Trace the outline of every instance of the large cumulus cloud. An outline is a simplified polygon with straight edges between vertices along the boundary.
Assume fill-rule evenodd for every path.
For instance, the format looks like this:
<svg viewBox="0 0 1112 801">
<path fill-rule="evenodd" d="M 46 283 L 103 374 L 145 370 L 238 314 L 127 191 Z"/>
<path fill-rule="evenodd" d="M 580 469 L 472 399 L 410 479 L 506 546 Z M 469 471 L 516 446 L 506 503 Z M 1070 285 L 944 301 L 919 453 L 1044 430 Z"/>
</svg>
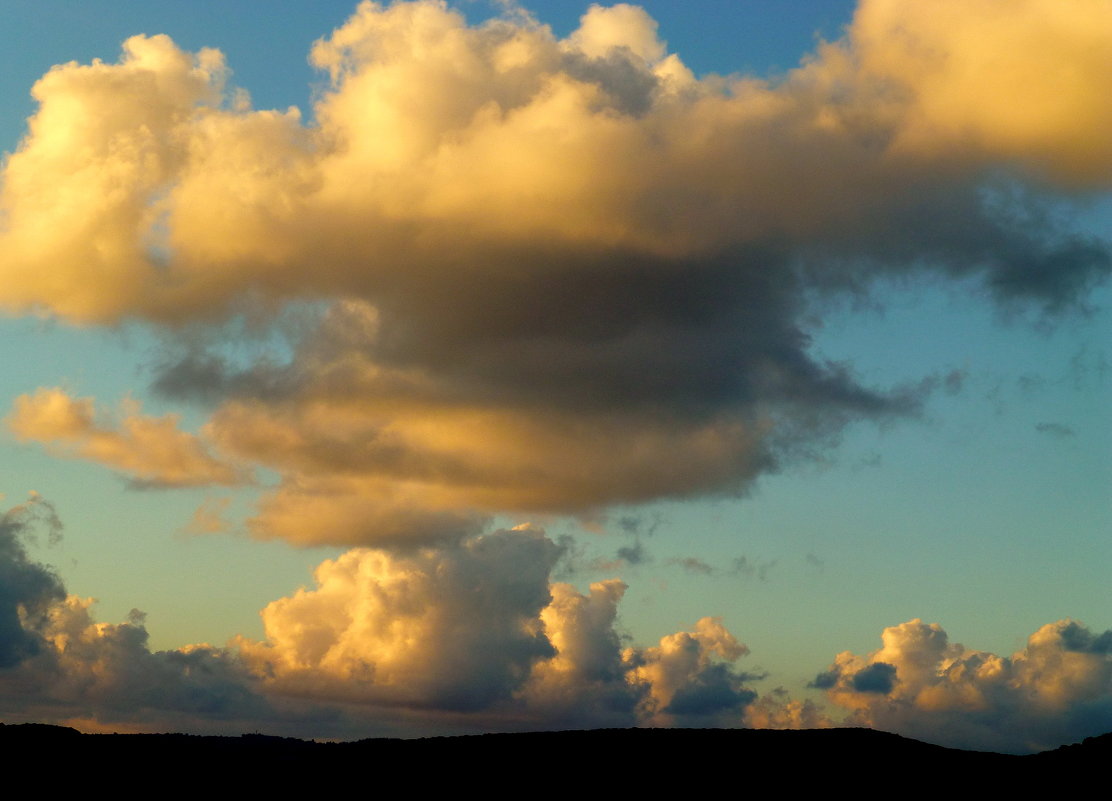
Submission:
<svg viewBox="0 0 1112 801">
<path fill-rule="evenodd" d="M 861 252 L 916 210 L 933 211 L 937 254 L 957 268 L 1010 270 L 1013 253 L 965 252 L 969 230 L 1022 235 L 975 201 L 983 171 L 1006 165 L 1061 186 L 1108 185 L 1112 161 L 1105 137 L 1111 111 L 1103 85 L 1110 32 L 1101 0 L 1068 4 L 1027 0 L 1003 14 L 997 2 L 946 3 L 946 13 L 931 14 L 888 0 L 863 2 L 846 40 L 827 47 L 783 82 L 696 80 L 656 37 L 655 22 L 630 7 L 592 8 L 569 40 L 556 40 L 549 29 L 520 16 L 472 27 L 441 3 L 362 4 L 348 23 L 314 46 L 311 59 L 333 79 L 307 126 L 295 114 L 240 109 L 223 97 L 226 68 L 219 52 L 184 53 L 165 36 L 129 38 L 119 64 L 65 65 L 51 71 L 33 89 L 41 105 L 27 137 L 5 167 L 5 268 L 15 279 L 39 268 L 38 280 L 9 281 L 3 299 L 10 308 L 43 307 L 75 320 L 198 315 L 252 290 L 278 298 L 355 293 L 393 310 L 456 307 L 455 324 L 465 331 L 494 324 L 475 305 L 540 279 L 554 282 L 611 269 L 651 282 L 658 272 L 682 270 L 698 281 L 708 260 L 771 241 L 794 247 L 836 239 Z M 757 263 L 726 271 L 750 278 L 776 271 L 774 257 L 761 252 Z M 636 291 L 628 303 L 632 323 L 652 321 Z M 1048 50 L 1068 69 L 1042 69 Z M 942 212 L 957 201 L 973 220 Z"/>
<path fill-rule="evenodd" d="M 223 54 L 183 52 L 166 36 L 129 38 L 118 64 L 59 65 L 33 88 L 41 107 L 3 170 L 0 304 L 11 311 L 53 314 L 82 325 L 140 319 L 185 342 L 155 380 L 162 392 L 216 404 L 207 432 L 221 456 L 275 469 L 281 478 L 249 525 L 256 534 L 304 543 L 426 543 L 480 530 L 487 515 L 502 511 L 585 513 L 613 504 L 741 489 L 800 445 L 836 432 L 849 420 L 913 412 L 928 386 L 869 389 L 855 380 L 851 366 L 816 361 L 803 324 L 809 299 L 896 272 L 981 277 L 999 299 L 1066 308 L 1109 271 L 1108 243 L 1071 231 L 1047 205 L 1110 188 L 1108 75 L 1112 23 L 1104 0 L 1064 4 L 1052 0 L 944 2 L 936 13 L 890 0 L 863 1 L 844 39 L 823 46 L 780 82 L 696 76 L 667 48 L 650 16 L 634 6 L 592 7 L 566 40 L 519 10 L 475 27 L 439 1 L 360 5 L 348 22 L 312 46 L 311 59 L 330 79 L 306 122 L 296 110 L 260 112 L 229 88 Z M 255 321 L 300 304 L 303 315 L 330 308 L 293 343 L 293 359 L 246 363 L 219 346 L 222 321 L 247 310 Z"/>
<path fill-rule="evenodd" d="M 617 608 L 626 586 L 616 579 L 593 584 L 585 595 L 569 584 L 549 582 L 560 549 L 539 530 L 523 527 L 402 554 L 380 549 L 354 549 L 316 569 L 316 586 L 272 603 L 262 613 L 267 636 L 261 642 L 240 638 L 235 646 L 253 672 L 263 679 L 268 692 L 282 696 L 308 696 L 368 708 L 370 715 L 393 709 L 472 715 L 472 724 L 503 728 L 602 725 L 739 723 L 745 706 L 757 697 L 734 663 L 748 651 L 716 619 L 699 620 L 693 632 L 678 632 L 647 648 L 623 645 L 617 624 Z"/>
<path fill-rule="evenodd" d="M 400 558 L 385 551 L 355 550 L 322 564 L 315 573 L 318 587 L 272 603 L 262 612 L 267 634 L 266 643 L 241 642 L 241 648 L 280 689 L 303 688 L 349 700 L 378 701 L 452 709 L 483 708 L 506 696 L 524 680 L 534 662 L 555 654 L 540 625 L 539 614 L 549 601 L 547 575 L 556 557 L 556 546 L 541 535 L 527 532 L 491 534 L 446 550 L 426 549 Z"/>
<path fill-rule="evenodd" d="M 844 651 L 814 682 L 834 704 L 852 710 L 848 723 L 866 725 L 952 746 L 1022 752 L 1041 750 L 1106 732 L 1112 726 L 1112 631 L 1096 635 L 1077 621 L 1063 620 L 1043 626 L 1028 638 L 1026 648 L 1006 658 L 951 642 L 940 624 L 926 624 L 917 619 L 883 630 L 883 648 L 863 656 Z"/>
</svg>

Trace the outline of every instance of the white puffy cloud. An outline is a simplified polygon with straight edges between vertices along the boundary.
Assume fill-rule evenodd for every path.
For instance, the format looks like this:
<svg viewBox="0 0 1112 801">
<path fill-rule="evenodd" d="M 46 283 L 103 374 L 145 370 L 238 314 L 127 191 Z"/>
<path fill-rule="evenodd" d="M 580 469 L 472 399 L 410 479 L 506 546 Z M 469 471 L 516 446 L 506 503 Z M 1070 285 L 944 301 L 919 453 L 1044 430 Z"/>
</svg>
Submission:
<svg viewBox="0 0 1112 801">
<path fill-rule="evenodd" d="M 693 631 L 673 634 L 649 648 L 624 647 L 615 620 L 625 585 L 616 579 L 593 584 L 585 595 L 568 584 L 548 582 L 560 549 L 540 531 L 526 527 L 404 553 L 358 548 L 319 566 L 315 586 L 273 603 L 262 612 L 266 633 L 264 641 L 237 640 L 237 649 L 271 694 L 332 700 L 349 705 L 471 714 L 492 728 L 521 727 L 740 724 L 745 706 L 756 697 L 732 663 L 748 651 L 716 619 L 704 618 Z"/>
<path fill-rule="evenodd" d="M 706 617 L 698 621 L 694 631 L 677 633 L 663 637 L 657 646 L 628 649 L 623 656 L 630 670 L 630 680 L 647 685 L 648 693 L 642 704 L 642 717 L 653 725 L 734 725 L 741 720 L 746 706 L 756 700 L 757 694 L 743 685 L 749 677 L 736 671 L 731 664 L 748 653 L 748 648 L 734 638 L 718 619 Z"/>
<path fill-rule="evenodd" d="M 848 721 L 952 746 L 1023 752 L 1041 750 L 1107 731 L 1112 725 L 1112 633 L 1094 635 L 1077 621 L 1065 620 L 1045 625 L 1030 636 L 1024 649 L 1006 658 L 950 642 L 942 626 L 915 620 L 883 630 L 883 647 L 863 657 L 844 651 L 815 682 L 834 704 L 853 710 Z"/>
<path fill-rule="evenodd" d="M 554 650 L 541 629 L 539 614 L 549 601 L 547 574 L 557 556 L 557 547 L 539 533 L 500 532 L 440 549 L 425 549 L 409 554 L 357 549 L 321 564 L 316 571 L 317 587 L 271 603 L 262 613 L 267 638 L 262 644 L 241 640 L 238 647 L 259 674 L 267 676 L 271 691 L 327 697 L 341 700 L 465 710 L 486 708 L 511 697 L 537 660 L 551 656 Z"/>
<path fill-rule="evenodd" d="M 657 38 L 657 24 L 643 8 L 625 3 L 619 3 L 609 7 L 593 4 L 583 16 L 579 27 L 569 38 L 567 43 L 568 49 L 594 59 L 603 59 L 611 55 L 616 48 L 626 51 L 644 60 L 645 64 L 654 64 L 661 61 L 666 53 L 665 44 Z"/>
</svg>

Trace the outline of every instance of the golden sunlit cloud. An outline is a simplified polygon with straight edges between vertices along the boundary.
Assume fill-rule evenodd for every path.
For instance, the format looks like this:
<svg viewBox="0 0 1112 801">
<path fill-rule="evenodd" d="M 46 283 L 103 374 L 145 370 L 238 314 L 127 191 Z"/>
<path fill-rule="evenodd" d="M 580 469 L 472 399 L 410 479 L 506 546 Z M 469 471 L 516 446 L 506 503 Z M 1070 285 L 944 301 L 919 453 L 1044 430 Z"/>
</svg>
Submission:
<svg viewBox="0 0 1112 801">
<path fill-rule="evenodd" d="M 531 525 L 404 552 L 356 548 L 317 567 L 315 585 L 274 601 L 261 611 L 266 633 L 261 641 L 239 636 L 224 649 L 201 644 L 155 653 L 148 648 L 144 614 L 134 609 L 124 624 L 100 624 L 91 616 L 92 599 L 72 596 L 49 569 L 29 559 L 21 543 L 33 525 L 61 526 L 47 502 L 37 495 L 0 516 L 0 574 L 6 578 L 0 601 L 0 694 L 7 720 L 83 721 L 82 728 L 148 731 L 157 724 L 217 732 L 265 724 L 305 732 L 367 732 L 367 726 L 397 734 L 598 726 L 746 726 L 785 728 L 867 725 L 950 745 L 1026 752 L 1100 733 L 1112 701 L 1112 632 L 1095 633 L 1073 620 L 1044 625 L 1010 659 L 951 643 L 941 626 L 914 620 L 884 630 L 882 648 L 863 657 L 845 651 L 812 683 L 850 715 L 843 720 L 778 688 L 758 696 L 737 663 L 750 650 L 715 618 L 701 618 L 691 630 L 666 635 L 651 647 L 625 646 L 618 625 L 618 608 L 627 586 L 616 578 L 592 584 L 587 594 L 549 577 L 562 549 Z"/>
<path fill-rule="evenodd" d="M 745 706 L 756 697 L 732 665 L 748 651 L 716 619 L 702 619 L 693 631 L 665 636 L 656 648 L 623 648 L 614 624 L 625 585 L 616 580 L 595 583 L 585 596 L 570 585 L 548 581 L 560 549 L 538 529 L 524 527 L 401 555 L 381 550 L 354 549 L 316 569 L 316 586 L 272 603 L 262 612 L 267 637 L 258 643 L 241 637 L 234 643 L 247 666 L 261 678 L 270 694 L 322 698 L 348 703 L 523 715 L 538 721 L 602 725 L 739 722 Z"/>
<path fill-rule="evenodd" d="M 5 423 L 18 440 L 41 442 L 55 455 L 98 462 L 121 472 L 138 485 L 166 487 L 179 487 L 215 484 L 232 485 L 241 484 L 249 480 L 249 473 L 214 457 L 199 437 L 178 430 L 178 416 L 173 414 L 158 418 L 143 416 L 138 401 L 124 401 L 118 422 L 106 421 L 97 411 L 92 398 L 72 398 L 62 390 L 44 388 L 31 395 L 23 395 L 16 398 L 13 411 Z"/>
<path fill-rule="evenodd" d="M 1112 180 L 1112 142 L 1106 134 L 1112 127 L 1112 99 L 1106 89 L 1106 78 L 1112 71 L 1112 18 L 1107 0 L 1021 0 L 1017 2 L 945 0 L 930 4 L 904 3 L 899 0 L 869 0 L 860 4 L 851 29 L 847 57 L 854 59 L 860 75 L 897 95 L 896 103 L 907 104 L 893 148 L 894 152 L 942 152 L 953 149 L 967 150 L 971 159 L 1005 158 L 1030 167 L 1047 180 L 1088 188 L 1106 188 Z"/>
<path fill-rule="evenodd" d="M 884 630 L 882 648 L 863 657 L 847 652 L 840 653 L 827 671 L 818 675 L 815 686 L 825 689 L 831 702 L 854 711 L 849 722 L 903 733 L 930 741 L 944 740 L 962 747 L 1032 751 L 1049 748 L 1072 737 L 1068 732 L 1076 727 L 1099 727 L 1112 706 L 1112 660 L 1112 633 L 1094 635 L 1077 621 L 1065 620 L 1045 625 L 1029 637 L 1025 648 L 1008 658 L 951 643 L 941 626 L 916 619 Z"/>
<path fill-rule="evenodd" d="M 34 86 L 39 109 L 3 170 L 0 307 L 90 324 L 140 318 L 175 340 L 249 310 L 288 308 L 320 320 L 297 342 L 290 362 L 231 363 L 218 347 L 196 347 L 162 369 L 155 386 L 171 397 L 218 400 L 202 442 L 162 422 L 125 415 L 127 430 L 114 433 L 85 422 L 66 441 L 41 418 L 51 409 L 89 416 L 91 403 L 38 394 L 12 417 L 24 436 L 163 486 L 239 482 L 244 474 L 211 456 L 206 445 L 280 475 L 248 526 L 255 535 L 307 544 L 429 543 L 476 532 L 498 512 L 593 514 L 614 504 L 743 491 L 753 479 L 856 419 L 914 413 L 932 383 L 881 391 L 861 386 L 848 368 L 815 360 L 803 322 L 809 298 L 902 271 L 981 276 L 998 297 L 1063 309 L 1112 269 L 1107 248 L 1024 206 L 1112 184 L 1108 75 L 1112 25 L 1093 2 L 948 2 L 930 8 L 881 0 L 863 2 L 846 34 L 775 83 L 744 77 L 695 77 L 667 47 L 653 19 L 636 6 L 592 7 L 565 40 L 518 9 L 474 27 L 440 1 L 360 4 L 348 22 L 312 45 L 311 62 L 329 76 L 308 121 L 297 111 L 256 110 L 226 84 L 229 70 L 218 51 L 183 52 L 166 35 L 127 39 L 119 62 L 58 65 Z M 1025 187 L 1024 192 L 986 192 L 985 177 Z"/>
<path fill-rule="evenodd" d="M 928 274 L 980 285 L 1001 304 L 1031 303 L 1050 315 L 1071 308 L 1112 271 L 1110 248 L 1057 212 L 1112 187 L 1112 15 L 1108 0 L 862 0 L 848 29 L 777 80 L 694 74 L 646 11 L 634 5 L 591 6 L 565 39 L 518 7 L 476 26 L 442 1 L 365 3 L 308 52 L 323 81 L 306 111 L 254 109 L 218 50 L 185 51 L 165 34 L 127 38 L 117 62 L 61 63 L 37 81 L 26 136 L 0 167 L 0 312 L 56 318 L 72 326 L 137 326 L 160 342 L 152 389 L 166 402 L 199 403 L 207 418 L 192 434 L 177 414 L 150 416 L 132 399 L 114 410 L 59 388 L 25 388 L 4 420 L 11 435 L 61 458 L 93 461 L 146 488 L 264 485 L 249 520 L 230 521 L 231 498 L 207 498 L 181 530 L 200 534 L 237 529 L 298 545 L 353 548 L 317 566 L 313 582 L 262 609 L 263 635 L 152 652 L 142 612 L 117 625 L 95 621 L 92 599 L 69 594 L 58 575 L 29 557 L 23 543 L 35 523 L 60 531 L 54 509 L 38 495 L 0 516 L 0 692 L 6 715 L 125 730 L 269 723 L 365 734 L 371 724 L 411 735 L 448 722 L 458 730 L 649 725 L 800 727 L 869 725 L 946 743 L 1026 751 L 1097 733 L 1112 714 L 1112 637 L 1066 619 L 1042 627 L 1010 658 L 951 643 L 941 625 L 912 620 L 884 630 L 879 651 L 842 654 L 813 681 L 832 706 L 750 687 L 764 677 L 738 667 L 750 650 L 715 616 L 642 647 L 626 641 L 619 614 L 627 583 L 612 577 L 582 589 L 552 579 L 567 544 L 530 525 L 490 532 L 499 516 L 602 518 L 615 505 L 743 493 L 761 476 L 823 448 L 854 422 L 917 415 L 940 376 L 886 389 L 864 385 L 851 365 L 824 361 L 810 340 L 827 302 L 893 278 Z M 727 573 L 694 556 L 666 560 L 713 579 Z M 247 330 L 275 348 L 261 356 L 227 333 Z M 605 568 L 643 561 L 638 542 Z M 1037 431 L 1073 432 L 1065 423 L 1043 422 Z M 740 556 L 734 574 L 756 569 Z"/>
</svg>

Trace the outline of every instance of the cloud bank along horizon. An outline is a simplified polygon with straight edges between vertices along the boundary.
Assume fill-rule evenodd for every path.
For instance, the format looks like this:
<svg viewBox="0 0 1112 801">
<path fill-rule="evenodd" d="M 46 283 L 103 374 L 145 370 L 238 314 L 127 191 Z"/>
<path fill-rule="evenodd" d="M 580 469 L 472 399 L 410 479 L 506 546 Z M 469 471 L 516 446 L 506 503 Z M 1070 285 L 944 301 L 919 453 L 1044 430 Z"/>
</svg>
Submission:
<svg viewBox="0 0 1112 801">
<path fill-rule="evenodd" d="M 934 392 L 960 384 L 960 371 L 881 388 L 814 354 L 806 320 L 825 304 L 865 295 L 883 281 L 919 279 L 978 286 L 1003 310 L 1035 309 L 1048 325 L 1078 312 L 1112 268 L 1109 244 L 1062 213 L 1112 189 L 1112 15 L 1107 1 L 913 4 L 864 0 L 842 38 L 824 43 L 780 80 L 694 75 L 642 8 L 591 6 L 565 39 L 518 6 L 477 25 L 441 2 L 362 3 L 343 25 L 311 46 L 310 61 L 327 79 L 308 114 L 254 109 L 218 50 L 183 51 L 165 34 L 128 38 L 117 63 L 61 64 L 37 82 L 27 135 L 5 162 L 0 200 L 1 305 L 9 315 L 40 315 L 77 327 L 140 326 L 162 343 L 152 389 L 162 403 L 206 412 L 193 432 L 178 414 L 150 415 L 133 399 L 117 408 L 58 386 L 33 388 L 13 399 L 5 424 L 15 440 L 110 468 L 137 488 L 214 490 L 193 521 L 197 530 L 225 529 L 223 491 L 260 493 L 246 528 L 257 539 L 353 548 L 319 565 L 315 582 L 263 610 L 265 638 L 151 653 L 142 620 L 98 625 L 57 576 L 27 557 L 20 540 L 35 516 L 53 521 L 50 505 L 37 495 L 4 517 L 0 687 L 12 714 L 82 721 L 84 726 L 235 726 L 258 719 L 291 731 L 431 732 L 578 725 L 825 725 L 846 720 L 956 744 L 1026 750 L 1112 729 L 1110 639 L 1068 619 L 1044 626 L 1010 659 L 952 644 L 940 626 L 915 620 L 884 630 L 883 648 L 864 657 L 845 652 L 814 679 L 832 707 L 750 687 L 763 676 L 739 666 L 748 649 L 713 616 L 647 647 L 623 643 L 616 615 L 627 584 L 610 578 L 583 590 L 552 580 L 568 544 L 558 545 L 537 524 L 657 501 L 741 495 L 761 476 L 808 458 L 853 424 L 915 417 Z M 242 333 L 283 343 L 261 357 L 233 340 Z"/>
</svg>

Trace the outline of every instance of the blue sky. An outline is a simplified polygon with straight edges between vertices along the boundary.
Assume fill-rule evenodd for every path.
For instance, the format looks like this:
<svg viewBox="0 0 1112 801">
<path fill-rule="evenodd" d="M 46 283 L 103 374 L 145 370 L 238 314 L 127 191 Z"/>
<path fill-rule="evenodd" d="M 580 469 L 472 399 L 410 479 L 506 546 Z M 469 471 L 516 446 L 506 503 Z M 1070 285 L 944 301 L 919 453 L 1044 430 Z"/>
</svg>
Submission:
<svg viewBox="0 0 1112 801">
<path fill-rule="evenodd" d="M 464 351 L 459 344 L 510 308 L 492 302 L 483 317 L 457 319 L 451 291 L 443 299 L 401 275 L 425 275 L 402 238 L 369 233 L 365 251 L 355 243 L 378 223 L 341 223 L 307 268 L 297 239 L 317 242 L 293 217 L 283 227 L 247 235 L 233 256 L 228 236 L 189 255 L 205 226 L 169 210 L 171 269 L 181 269 L 183 294 L 128 300 L 127 281 L 101 284 L 77 256 L 73 271 L 48 279 L 51 258 L 60 263 L 79 249 L 39 258 L 21 240 L 31 205 L 22 206 L 26 184 L 43 193 L 60 192 L 44 209 L 68 202 L 55 185 L 17 177 L 13 156 L 5 197 L 9 283 L 32 286 L 1 295 L 0 347 L 6 369 L 0 383 L 8 431 L 0 444 L 0 489 L 9 508 L 40 492 L 65 526 L 61 540 L 51 545 L 42 531 L 26 545 L 33 560 L 52 565 L 67 593 L 97 599 L 93 617 L 114 623 L 140 608 L 145 613 L 150 653 L 210 642 L 215 654 L 237 653 L 257 683 L 259 666 L 292 642 L 281 639 L 313 588 L 312 570 L 326 558 L 347 565 L 349 546 L 383 548 L 382 583 L 403 565 L 469 565 L 475 535 L 531 524 L 520 536 L 547 566 L 546 580 L 571 583 L 585 599 L 594 582 L 620 578 L 627 586 L 611 632 L 597 636 L 632 649 L 625 685 L 643 688 L 634 700 L 641 724 L 787 725 L 785 716 L 760 718 L 756 699 L 782 687 L 801 703 L 825 704 L 812 726 L 857 715 L 856 721 L 961 745 L 1022 748 L 1067 736 L 1043 721 L 1023 744 L 1002 735 L 988 724 L 896 717 L 873 694 L 853 691 L 853 670 L 867 663 L 841 660 L 836 686 L 807 687 L 838 655 L 874 653 L 884 629 L 917 619 L 940 624 L 965 655 L 952 650 L 941 666 L 979 651 L 1006 658 L 1025 648 L 1032 632 L 1069 617 L 1098 633 L 1112 626 L 1107 568 L 1112 564 L 1109 241 L 1112 240 L 1111 168 L 1105 154 L 1066 124 L 1009 128 L 962 105 L 966 85 L 938 78 L 933 64 L 907 66 L 898 45 L 885 44 L 875 27 L 890 24 L 899 4 L 864 3 L 853 38 L 842 39 L 856 4 L 844 2 L 643 3 L 645 15 L 625 7 L 597 15 L 597 29 L 580 28 L 584 3 L 550 2 L 526 7 L 593 67 L 575 69 L 615 70 L 600 85 L 612 93 L 613 114 L 674 124 L 665 105 L 629 111 L 637 105 L 627 67 L 663 87 L 664 53 L 676 54 L 693 73 L 677 97 L 719 92 L 736 100 L 738 119 L 768 105 L 785 116 L 756 135 L 704 116 L 675 124 L 692 128 L 690 142 L 736 137 L 744 146 L 722 145 L 743 167 L 718 164 L 679 137 L 656 157 L 609 186 L 608 165 L 622 161 L 621 149 L 599 157 L 591 143 L 618 134 L 602 126 L 585 139 L 582 176 L 566 184 L 521 139 L 500 139 L 506 167 L 488 166 L 485 136 L 452 131 L 442 141 L 473 146 L 455 194 L 431 194 L 418 170 L 399 168 L 401 179 L 377 162 L 390 140 L 389 126 L 345 101 L 379 53 L 356 37 L 350 50 L 317 56 L 348 71 L 339 83 L 311 66 L 307 55 L 313 42 L 345 24 L 354 9 L 347 3 L 9 3 L 1 11 L 0 148 L 16 153 L 36 105 L 30 87 L 55 64 L 119 60 L 121 43 L 134 34 L 167 34 L 181 53 L 212 46 L 230 68 L 222 109 L 237 120 L 264 110 L 298 107 L 301 119 L 281 130 L 353 132 L 359 124 L 375 128 L 364 158 L 320 171 L 327 212 L 304 210 L 302 219 L 345 220 L 339 197 L 358 198 L 368 187 L 394 186 L 391 202 L 428 190 L 430 204 L 411 222 L 414 243 L 450 237 L 428 219 L 464 219 L 458 259 L 431 252 L 428 281 L 454 281 L 449 271 L 475 270 L 475 289 L 457 288 L 460 306 L 483 308 L 482 286 L 496 287 L 503 259 L 508 271 L 529 263 L 505 254 L 524 247 L 525 258 L 571 265 L 534 311 L 563 332 L 545 334 L 548 348 L 577 340 L 672 286 L 675 307 L 704 296 L 679 284 L 653 284 L 630 257 L 582 255 L 594 247 L 598 253 L 635 253 L 650 264 L 686 265 L 712 292 L 740 293 L 720 323 L 709 311 L 684 322 L 641 351 L 635 336 L 622 363 L 598 362 L 651 388 L 674 372 L 660 397 L 587 374 L 575 351 L 518 349 L 533 334 L 531 323 L 509 334 L 492 358 L 481 343 Z M 398 414 L 390 426 L 409 442 L 429 442 L 430 430 L 470 449 L 460 458 L 475 475 L 519 457 L 522 466 L 501 486 L 448 481 L 420 494 L 420 510 L 392 511 L 409 486 L 353 471 L 345 443 L 317 426 L 314 402 L 352 439 L 363 436 L 364 415 Z M 350 355 L 338 342 L 365 324 L 400 338 L 378 340 L 358 353 L 377 353 L 377 370 L 420 370 L 429 387 L 444 393 L 433 405 L 416 389 L 402 412 L 371 394 L 328 397 Z M 662 684 L 673 632 L 695 632 L 696 621 L 712 615 L 750 652 L 743 656 L 706 628 L 689 685 L 722 690 L 714 716 L 686 719 L 677 700 L 686 691 Z M 384 719 L 410 734 L 442 731 L 443 721 L 409 728 L 365 705 L 401 703 L 372 681 L 341 735 L 389 728 Z M 401 153 L 452 103 L 428 76 L 399 131 Z M 910 110 L 894 123 L 871 116 L 873 70 L 892 65 Z M 319 507 L 294 506 L 333 497 L 375 520 L 381 490 L 383 525 L 396 533 L 377 535 L 354 523 L 347 533 Z M 822 114 L 798 128 L 782 103 L 828 105 L 856 139 L 849 145 L 822 133 Z M 940 47 L 952 47 L 957 56 L 976 60 L 964 50 L 969 40 L 913 12 L 902 24 Z M 1055 12 L 1036 2 L 1028 8 L 1032 29 L 1049 28 L 1048 52 L 1076 52 Z M 990 2 L 952 13 L 952 28 L 992 24 L 1004 43 L 1029 34 L 992 19 Z M 129 422 L 178 415 L 171 428 L 186 439 L 139 442 L 122 434 Z M 273 667 L 266 687 L 250 685 L 269 699 L 303 694 L 307 674 Z M 537 169 L 537 185 L 549 193 L 501 198 L 512 163 Z M 157 707 L 129 718 L 137 728 L 216 725 L 202 716 L 159 715 Z M 891 138 L 876 173 L 855 148 L 874 124 Z M 1044 95 L 1075 98 L 1079 108 L 1090 101 L 1085 79 L 1097 80 L 1092 61 L 1079 67 L 1077 87 L 1051 86 Z M 1112 728 L 1106 714 L 1112 687 L 1082 698 L 1090 726 Z M 100 434 L 70 434 L 82 399 L 94 399 Z M 311 713 L 274 715 L 272 725 L 311 736 L 320 731 Z M 610 283 L 585 277 L 591 269 L 631 270 L 636 280 L 611 298 Z M 158 453 L 201 452 L 191 474 L 170 476 Z M 94 699 L 66 718 L 92 729 L 113 719 Z M 567 117 L 539 116 L 533 136 L 575 131 L 575 109 Z M 724 262 L 753 266 L 750 283 L 714 283 Z M 1027 64 L 1015 53 L 984 92 L 1008 92 L 1009 68 L 1020 74 Z M 197 508 L 219 509 L 223 531 L 194 533 Z M 539 421 L 591 432 L 581 444 L 539 432 Z M 1090 657 L 1107 672 L 1108 655 L 1059 636 L 1070 658 Z M 610 460 L 601 442 L 647 449 L 644 461 Z M 485 3 L 452 3 L 474 26 L 498 13 Z M 495 704 L 458 731 L 506 727 Z M 250 179 L 229 174 L 209 185 L 214 204 Z M 895 650 L 863 658 L 894 664 L 903 685 L 914 686 Z M 199 172 L 164 179 L 151 208 Z M 542 679 L 505 691 L 517 702 L 541 692 Z M 85 228 L 93 239 L 116 229 L 96 214 Z M 233 354 L 223 378 L 195 370 Z M 708 435 L 729 452 L 729 469 L 709 455 Z M 742 377 L 719 395 L 711 370 Z M 525 487 L 529 471 L 553 470 L 551 483 Z M 354 475 L 362 488 L 355 496 L 330 494 Z M 714 665 L 729 665 L 730 688 L 713 684 Z M 381 259 L 387 278 L 352 278 Z M 247 90 L 252 105 L 233 110 L 233 86 Z M 645 311 L 642 331 L 673 312 Z M 742 425 L 760 446 L 731 443 Z M 264 148 L 278 138 L 242 140 L 268 158 Z M 277 599 L 272 623 L 263 625 L 258 612 Z M 668 50 L 653 51 L 649 17 Z M 511 226 L 537 226 L 521 245 Z M 211 259 L 193 291 L 189 271 Z M 689 460 L 690 470 L 664 470 L 669 459 Z M 241 145 L 229 138 L 212 153 L 229 154 Z M 269 298 L 256 309 L 245 299 L 254 290 Z M 557 559 L 530 537 L 564 548 Z M 253 196 L 262 209 L 281 191 Z M 489 221 L 468 216 L 489 202 Z M 33 533 L 16 514 L 11 531 Z M 18 397 L 37 398 L 19 417 Z M 75 97 L 87 83 L 55 89 Z M 178 147 L 180 133 L 166 133 L 166 148 Z M 568 723 L 565 717 L 544 718 L 533 726 Z M 322 123 L 316 102 L 332 97 Z M 437 169 L 456 169 L 441 150 Z M 841 43 L 815 55 L 819 40 Z M 1034 651 L 1008 665 L 1034 664 Z M 1108 122 L 1107 108 L 1093 110 L 1093 119 Z M 829 87 L 842 80 L 850 101 Z M 469 418 L 454 405 L 470 397 Z M 852 72 L 836 53 L 853 53 Z M 668 348 L 689 348 L 675 363 Z M 10 701 L 10 715 L 32 715 Z M 297 386 L 289 399 L 274 387 Z M 535 242 L 560 242 L 551 253 Z M 992 200 L 1001 197 L 1002 214 L 992 211 Z M 483 587 L 497 585 L 498 578 L 479 579 Z"/>
</svg>

